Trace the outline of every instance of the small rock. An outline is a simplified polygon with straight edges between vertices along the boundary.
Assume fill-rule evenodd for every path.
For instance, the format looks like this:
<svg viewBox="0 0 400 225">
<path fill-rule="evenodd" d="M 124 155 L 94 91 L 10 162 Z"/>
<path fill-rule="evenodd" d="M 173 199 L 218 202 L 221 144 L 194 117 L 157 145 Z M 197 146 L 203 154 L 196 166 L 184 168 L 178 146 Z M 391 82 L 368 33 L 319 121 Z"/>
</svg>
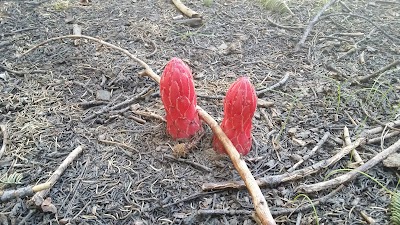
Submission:
<svg viewBox="0 0 400 225">
<path fill-rule="evenodd" d="M 292 141 L 298 145 L 303 147 L 307 145 L 307 144 L 308 143 L 303 140 L 297 139 L 293 137 L 292 136 Z"/>
<path fill-rule="evenodd" d="M 98 100 L 109 101 L 111 97 L 111 93 L 109 91 L 103 90 L 98 90 L 96 94 L 96 97 Z"/>
<path fill-rule="evenodd" d="M 287 131 L 290 136 L 292 136 L 297 132 L 297 128 L 289 128 L 288 131 Z"/>
<path fill-rule="evenodd" d="M 392 168 L 394 167 L 394 168 L 398 167 L 396 168 L 400 169 L 400 153 L 394 153 L 390 155 L 384 160 L 383 161 L 384 166 Z"/>
<path fill-rule="evenodd" d="M 267 108 L 272 107 L 274 106 L 274 102 L 270 102 L 263 99 L 258 99 L 257 101 L 257 105 L 258 107 Z"/>
</svg>

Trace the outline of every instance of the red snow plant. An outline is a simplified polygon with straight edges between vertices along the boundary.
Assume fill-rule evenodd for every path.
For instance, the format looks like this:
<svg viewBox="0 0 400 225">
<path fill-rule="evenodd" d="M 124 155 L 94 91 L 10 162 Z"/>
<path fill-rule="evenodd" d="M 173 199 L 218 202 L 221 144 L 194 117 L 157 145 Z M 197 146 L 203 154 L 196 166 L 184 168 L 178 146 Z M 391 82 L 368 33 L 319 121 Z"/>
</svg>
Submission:
<svg viewBox="0 0 400 225">
<path fill-rule="evenodd" d="M 221 126 L 222 129 L 240 154 L 244 155 L 248 154 L 251 148 L 252 142 L 251 132 L 252 128 L 252 121 L 257 105 L 257 96 L 254 88 L 247 77 L 240 77 L 232 84 L 226 94 L 224 101 L 224 117 Z M 226 151 L 218 138 L 214 134 L 213 141 L 213 146 L 216 151 L 220 153 L 226 153 Z"/>
<path fill-rule="evenodd" d="M 167 131 L 174 139 L 188 138 L 192 136 L 202 128 L 196 108 L 197 102 L 192 73 L 189 67 L 180 59 L 174 57 L 166 65 L 161 77 L 160 84 L 160 95 L 166 111 Z"/>
</svg>

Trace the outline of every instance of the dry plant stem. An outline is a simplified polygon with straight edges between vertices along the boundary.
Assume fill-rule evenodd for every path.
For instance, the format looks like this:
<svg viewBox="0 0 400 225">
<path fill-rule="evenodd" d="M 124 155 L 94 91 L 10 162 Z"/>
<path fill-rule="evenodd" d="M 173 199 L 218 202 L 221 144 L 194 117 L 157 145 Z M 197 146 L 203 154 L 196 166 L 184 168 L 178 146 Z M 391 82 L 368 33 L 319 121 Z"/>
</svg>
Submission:
<svg viewBox="0 0 400 225">
<path fill-rule="evenodd" d="M 166 122 L 165 118 L 157 114 L 150 112 L 146 112 L 134 110 L 131 106 L 131 109 L 132 113 L 146 117 L 152 118 L 160 120 L 164 122 Z"/>
<path fill-rule="evenodd" d="M 198 18 L 202 16 L 198 13 L 194 11 L 186 6 L 179 0 L 172 0 L 173 3 L 182 13 L 191 18 Z"/>
<path fill-rule="evenodd" d="M 257 96 L 259 96 L 265 93 L 281 86 L 284 84 L 285 84 L 289 77 L 290 73 L 288 71 L 282 78 L 279 82 L 267 88 L 260 90 L 256 92 Z"/>
<path fill-rule="evenodd" d="M 294 51 L 296 52 L 300 50 L 300 49 L 304 44 L 307 38 L 307 37 L 316 23 L 317 23 L 320 17 L 330 6 L 334 4 L 337 0 L 330 0 L 330 1 L 326 3 L 323 7 L 317 14 L 309 24 L 306 29 L 302 37 L 298 43 L 296 44 L 295 49 Z"/>
<path fill-rule="evenodd" d="M 82 121 L 85 122 L 90 121 L 88 120 L 92 119 L 98 115 L 112 111 L 134 103 L 136 101 L 142 96 L 146 94 L 151 88 L 152 87 L 147 87 L 141 92 L 135 96 L 113 106 L 109 108 L 104 108 L 100 110 L 95 112 L 91 115 L 83 119 Z M 130 108 L 126 109 L 127 110 Z"/>
<path fill-rule="evenodd" d="M 378 143 L 382 141 L 382 137 L 375 137 L 377 138 L 372 138 L 367 141 L 368 144 L 373 144 Z M 383 139 L 385 139 L 396 136 L 400 134 L 400 131 L 395 131 L 390 133 L 389 133 L 385 135 L 384 135 Z"/>
<path fill-rule="evenodd" d="M 65 170 L 79 154 L 83 151 L 83 147 L 82 146 L 78 146 L 68 155 L 57 169 L 51 176 L 48 180 L 47 182 L 50 183 L 50 187 L 54 186 L 54 185 L 58 180 L 62 174 Z M 40 206 L 47 195 L 49 191 L 49 189 L 48 189 L 37 192 L 32 198 L 31 201 L 35 203 L 38 206 Z"/>
<path fill-rule="evenodd" d="M 400 41 L 400 39 L 399 39 L 395 37 L 390 36 L 386 31 L 382 29 L 382 26 L 377 25 L 368 18 L 367 17 L 356 14 L 350 13 L 335 13 L 333 14 L 329 14 L 325 16 L 320 18 L 320 20 L 326 19 L 326 18 L 334 16 L 348 16 L 361 18 L 367 21 L 368 22 L 380 31 L 388 38 L 391 40 L 396 41 Z"/>
<path fill-rule="evenodd" d="M 207 172 L 211 172 L 213 171 L 209 168 L 205 166 L 198 163 L 197 163 L 187 160 L 179 158 L 177 158 L 171 155 L 164 155 L 164 157 L 171 160 L 175 160 L 176 161 L 185 163 L 191 165 L 196 168 L 203 170 Z"/>
<path fill-rule="evenodd" d="M 360 211 L 361 216 L 365 219 L 368 224 L 376 224 L 376 221 L 371 217 L 364 211 Z"/>
<path fill-rule="evenodd" d="M 231 159 L 233 164 L 243 180 L 252 198 L 255 208 L 258 217 L 263 224 L 276 224 L 270 212 L 266 201 L 255 179 L 248 168 L 247 165 L 233 145 L 232 143 L 222 130 L 218 124 L 208 113 L 198 106 L 197 105 L 197 109 L 200 117 L 209 125 L 213 132 L 219 139 L 223 145 L 226 151 Z"/>
<path fill-rule="evenodd" d="M 21 188 L 14 190 L 4 191 L 0 191 L 0 202 L 5 202 L 18 197 L 22 197 L 31 196 L 36 192 L 51 188 L 51 183 L 47 182 L 49 183 L 44 183 L 33 186 L 30 186 Z"/>
<path fill-rule="evenodd" d="M 240 155 L 214 119 L 205 111 L 201 107 L 197 106 L 197 108 L 199 115 L 211 128 L 215 132 L 217 136 L 223 144 L 235 167 L 241 176 L 247 186 L 249 192 L 252 197 L 253 202 L 258 216 L 263 224 L 270 225 L 276 224 L 270 212 L 266 201 L 256 181 L 252 175 L 246 164 L 244 160 L 240 158 Z M 160 78 L 146 63 L 139 59 L 128 51 L 124 49 L 114 45 L 95 38 L 88 36 L 78 35 L 66 35 L 68 36 L 63 36 L 49 39 L 35 46 L 27 51 L 22 55 L 24 55 L 37 48 L 40 46 L 55 40 L 59 40 L 67 38 L 82 38 L 91 40 L 112 48 L 116 50 L 120 51 L 138 63 L 146 69 L 140 74 L 147 76 L 151 78 L 159 84 L 160 82 Z"/>
<path fill-rule="evenodd" d="M 127 50 L 117 46 L 101 40 L 90 36 L 80 35 L 65 35 L 67 36 L 62 36 L 49 39 L 41 43 L 40 43 L 26 51 L 20 56 L 23 56 L 34 50 L 39 47 L 53 41 L 65 39 L 88 39 L 106 46 L 110 47 L 123 53 L 132 59 L 137 62 L 143 67 L 145 68 L 145 69 L 144 73 L 158 83 L 159 83 L 160 77 L 156 74 L 154 72 L 146 63 L 138 58 Z"/>
<path fill-rule="evenodd" d="M 6 125 L 0 125 L 0 129 L 3 135 L 2 146 L 0 150 L 0 160 L 2 156 L 5 153 L 8 140 L 7 128 Z"/>
<path fill-rule="evenodd" d="M 81 35 L 81 27 L 77 24 L 73 24 L 73 34 L 76 35 Z M 79 39 L 78 39 L 74 41 L 74 45 L 76 46 L 79 45 Z"/>
<path fill-rule="evenodd" d="M 343 157 L 351 152 L 355 148 L 365 143 L 365 138 L 359 138 L 350 145 L 343 148 L 336 154 L 330 158 L 326 160 L 321 161 L 311 166 L 298 170 L 292 172 L 279 175 L 266 176 L 266 177 L 256 180 L 257 184 L 261 187 L 262 186 L 271 186 L 286 182 L 295 180 L 303 178 L 308 175 L 316 173 L 320 170 L 329 166 L 337 162 Z M 227 181 L 229 182 L 211 183 L 207 183 L 203 184 L 202 189 L 204 191 L 233 188 L 237 189 L 245 187 L 245 184 L 241 181 Z"/>
<path fill-rule="evenodd" d="M 351 153 L 353 158 L 354 158 L 355 163 L 360 165 L 364 164 L 364 163 L 358 152 L 357 153 L 356 149 L 353 149 Z M 347 146 L 351 145 L 351 141 L 349 131 L 346 125 L 344 128 L 344 132 L 343 137 L 344 135 L 344 141 L 346 145 Z"/>
<path fill-rule="evenodd" d="M 328 133 L 327 131 L 324 135 L 314 148 L 305 156 L 291 168 L 287 170 L 289 171 L 287 172 L 292 172 L 305 161 L 312 157 L 321 147 L 326 141 L 330 135 L 329 131 Z"/>
<path fill-rule="evenodd" d="M 315 200 L 314 199 L 312 204 L 308 204 L 300 207 L 298 208 L 291 208 L 275 209 L 270 212 L 275 216 L 278 215 L 286 215 L 295 213 L 299 212 L 303 212 L 312 209 L 314 205 L 315 206 L 322 204 L 331 199 L 337 193 L 342 189 L 344 188 L 344 185 L 340 185 L 340 186 L 328 194 L 318 199 Z"/>
<path fill-rule="evenodd" d="M 349 172 L 343 175 L 330 180 L 314 184 L 308 185 L 301 185 L 297 187 L 297 191 L 308 193 L 314 192 L 331 188 L 344 183 L 352 180 L 356 178 L 359 174 L 359 172 L 364 172 L 377 164 L 387 157 L 389 155 L 396 152 L 396 151 L 400 149 L 400 139 L 392 145 L 375 156 L 364 164 Z"/>
<path fill-rule="evenodd" d="M 371 135 L 379 133 L 381 133 L 385 127 L 386 126 L 390 128 L 391 127 L 395 127 L 400 126 L 400 120 L 396 120 L 398 121 L 395 121 L 384 124 L 384 126 L 379 126 L 375 128 L 369 129 L 371 130 L 367 130 L 364 132 L 362 132 L 366 135 Z"/>
<path fill-rule="evenodd" d="M 140 152 L 136 149 L 123 143 L 116 142 L 114 141 L 110 141 L 102 139 L 98 139 L 98 141 L 103 143 L 117 145 L 121 147 L 129 149 L 134 151 L 138 153 Z"/>
<path fill-rule="evenodd" d="M 377 77 L 378 76 L 384 72 L 400 64 L 400 60 L 397 60 L 389 64 L 375 72 L 369 75 L 364 76 L 357 79 L 360 82 L 366 82 L 373 78 Z"/>
</svg>

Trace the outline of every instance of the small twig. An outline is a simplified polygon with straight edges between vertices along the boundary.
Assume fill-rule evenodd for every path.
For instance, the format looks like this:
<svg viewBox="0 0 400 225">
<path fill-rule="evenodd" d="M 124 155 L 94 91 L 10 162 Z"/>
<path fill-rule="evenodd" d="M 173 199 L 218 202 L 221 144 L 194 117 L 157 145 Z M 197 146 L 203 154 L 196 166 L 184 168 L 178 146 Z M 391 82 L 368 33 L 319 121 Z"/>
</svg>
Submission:
<svg viewBox="0 0 400 225">
<path fill-rule="evenodd" d="M 65 170 L 79 154 L 83 151 L 83 147 L 82 146 L 78 146 L 67 156 L 58 168 L 54 172 L 48 180 L 47 182 L 50 183 L 50 188 L 53 187 Z M 34 205 L 39 206 L 43 203 L 44 199 L 48 194 L 50 190 L 46 189 L 47 190 L 42 190 L 36 193 L 30 200 Z"/>
<path fill-rule="evenodd" d="M 84 109 L 88 109 L 89 108 L 98 106 L 103 105 L 108 103 L 105 101 L 99 101 L 95 100 L 93 101 L 85 102 L 81 102 L 77 104 Z"/>
<path fill-rule="evenodd" d="M 351 146 L 347 146 L 341 149 L 340 151 L 330 158 L 319 162 L 315 164 L 305 168 L 288 173 L 277 175 L 267 176 L 263 178 L 256 180 L 256 181 L 260 187 L 271 186 L 286 182 L 295 180 L 303 178 L 306 176 L 316 173 L 322 169 L 327 167 L 335 163 L 348 154 L 355 148 L 365 143 L 365 138 L 360 138 L 353 142 Z M 204 191 L 224 189 L 234 188 L 235 189 L 239 189 L 245 187 L 244 181 L 227 181 L 229 182 L 211 183 L 206 183 L 202 185 L 202 190 Z"/>
<path fill-rule="evenodd" d="M 39 70 L 23 71 L 19 71 L 13 70 L 5 66 L 0 65 L 0 68 L 4 69 L 6 71 L 14 74 L 20 76 L 22 76 L 26 74 L 39 73 L 44 73 L 48 72 L 43 70 Z"/>
<path fill-rule="evenodd" d="M 35 193 L 43 190 L 48 189 L 51 187 L 51 183 L 49 182 L 45 183 L 43 183 L 38 185 L 25 187 L 14 190 L 2 191 L 0 189 L 0 202 L 5 202 L 15 198 L 20 198 L 24 197 L 31 196 Z"/>
<path fill-rule="evenodd" d="M 112 141 L 101 139 L 99 137 L 98 141 L 101 142 L 108 144 L 118 145 L 118 146 L 132 150 L 136 152 L 140 152 L 138 150 L 134 148 L 123 143 L 119 143 L 119 142 Z"/>
<path fill-rule="evenodd" d="M 82 30 L 79 24 L 73 24 L 73 35 L 81 35 L 81 32 Z M 77 40 L 74 40 L 74 44 L 75 46 L 79 45 L 80 40 L 79 39 L 75 39 Z"/>
<path fill-rule="evenodd" d="M 376 224 L 376 221 L 371 217 L 364 211 L 360 211 L 360 213 L 361 215 L 368 224 Z"/>
<path fill-rule="evenodd" d="M 197 215 L 205 216 L 205 215 L 209 216 L 216 215 L 228 215 L 232 216 L 239 215 L 251 215 L 253 211 L 249 210 L 235 210 L 217 209 L 202 209 L 197 211 Z"/>
<path fill-rule="evenodd" d="M 270 212 L 275 216 L 276 215 L 286 215 L 299 212 L 303 212 L 307 210 L 311 209 L 317 205 L 323 204 L 329 200 L 342 189 L 344 188 L 344 185 L 340 185 L 340 186 L 328 194 L 320 198 L 313 201 L 312 204 L 308 204 L 301 207 L 296 208 L 292 209 L 291 208 L 287 209 L 275 209 Z"/>
<path fill-rule="evenodd" d="M 363 133 L 366 135 L 371 135 L 379 133 L 381 133 L 385 127 L 390 127 L 388 128 L 400 126 L 400 120 L 398 120 L 396 121 L 385 123 L 384 124 L 384 125 L 379 126 L 375 128 L 373 128 L 369 130 L 364 131 Z"/>
<path fill-rule="evenodd" d="M 0 129 L 3 135 L 2 142 L 2 146 L 0 150 L 0 160 L 2 156 L 5 153 L 8 142 L 8 138 L 7 129 L 6 125 L 2 125 L 4 124 L 0 125 Z"/>
<path fill-rule="evenodd" d="M 357 78 L 357 81 L 360 82 L 367 82 L 369 80 L 378 76 L 384 72 L 400 64 L 400 60 L 397 60 L 385 66 L 377 71 L 373 73 L 372 74 Z"/>
<path fill-rule="evenodd" d="M 320 18 L 320 20 L 321 20 L 334 16 L 349 16 L 361 18 L 365 20 L 371 24 L 377 29 L 382 32 L 385 36 L 392 40 L 394 40 L 399 41 L 400 39 L 391 36 L 387 33 L 381 27 L 383 26 L 379 26 L 377 25 L 368 18 L 364 16 L 359 15 L 351 13 L 336 13 L 332 14 L 329 14 L 325 16 Z"/>
<path fill-rule="evenodd" d="M 203 22 L 202 18 L 191 18 L 189 19 L 177 20 L 172 23 L 179 24 L 186 24 L 192 27 L 194 27 L 199 26 L 203 24 Z"/>
<path fill-rule="evenodd" d="M 141 118 L 131 115 L 130 115 L 126 117 L 130 119 L 131 119 L 141 124 L 145 124 L 146 122 L 146 120 L 144 120 Z"/>
<path fill-rule="evenodd" d="M 193 10 L 184 5 L 180 0 L 172 0 L 173 3 L 182 13 L 191 18 L 201 18 L 201 15 Z"/>
<path fill-rule="evenodd" d="M 369 139 L 368 139 L 367 143 L 369 144 L 373 144 L 382 142 L 382 140 L 392 137 L 396 136 L 400 134 L 400 131 L 396 131 L 386 134 L 382 137 L 381 136 Z"/>
<path fill-rule="evenodd" d="M 360 165 L 364 164 L 364 163 L 358 152 L 357 153 L 356 149 L 353 149 L 351 153 L 356 165 Z M 344 141 L 346 145 L 347 146 L 351 145 L 351 141 L 349 131 L 346 125 L 344 128 L 343 137 L 344 137 Z"/>
<path fill-rule="evenodd" d="M 86 122 L 95 117 L 102 114 L 115 110 L 125 107 L 127 105 L 133 104 L 136 101 L 148 92 L 151 88 L 152 87 L 148 87 L 143 90 L 143 91 L 136 95 L 131 98 L 128 99 L 109 108 L 104 108 L 98 111 L 94 112 L 93 113 L 93 114 L 81 120 L 84 122 Z"/>
<path fill-rule="evenodd" d="M 163 121 L 164 122 L 166 122 L 165 118 L 157 114 L 151 112 L 147 112 L 134 110 L 132 106 L 131 105 L 131 109 L 132 113 L 143 116 L 147 117 L 152 118 Z"/>
<path fill-rule="evenodd" d="M 178 200 L 175 202 L 169 203 L 161 206 L 162 208 L 166 208 L 177 204 L 193 200 L 206 195 L 218 193 L 220 191 L 215 191 L 213 192 L 200 192 L 186 197 L 182 199 Z"/>
<path fill-rule="evenodd" d="M 259 96 L 265 93 L 266 92 L 270 91 L 281 86 L 286 83 L 287 79 L 288 81 L 289 75 L 291 73 L 287 72 L 282 78 L 279 82 L 267 88 L 260 90 L 257 91 L 257 96 Z"/>
<path fill-rule="evenodd" d="M 79 39 L 81 38 L 91 40 L 93 41 L 112 48 L 121 52 L 135 61 L 145 68 L 145 72 L 144 70 L 141 74 L 149 77 L 159 83 L 160 79 L 160 77 L 156 74 L 154 72 L 146 63 L 138 58 L 127 50 L 107 42 L 101 40 L 90 36 L 80 35 L 68 35 L 64 36 L 61 36 L 53 38 L 48 39 L 44 42 L 40 43 L 33 47 L 29 49 L 20 56 L 24 56 L 39 47 L 53 41 L 72 38 L 70 39 Z"/>
<path fill-rule="evenodd" d="M 304 29 L 304 26 L 299 26 L 295 27 L 293 26 L 289 26 L 281 25 L 271 20 L 273 19 L 270 19 L 272 18 L 266 17 L 267 21 L 271 23 L 273 26 L 284 29 Z"/>
<path fill-rule="evenodd" d="M 380 121 L 374 117 L 373 117 L 367 112 L 366 107 L 363 106 L 361 100 L 360 101 L 360 106 L 366 116 L 375 122 L 383 127 L 387 127 L 391 129 L 396 131 L 400 131 L 400 129 L 390 126 Z"/>
<path fill-rule="evenodd" d="M 207 172 L 211 172 L 213 171 L 209 168 L 205 166 L 198 163 L 187 160 L 181 158 L 177 158 L 171 155 L 164 155 L 164 157 L 171 160 L 175 160 L 176 161 L 185 163 L 190 165 L 196 168 L 203 170 Z"/>
<path fill-rule="evenodd" d="M 314 148 L 305 156 L 291 168 L 287 170 L 289 171 L 287 172 L 291 172 L 293 171 L 305 161 L 312 157 L 322 146 L 326 141 L 330 135 L 329 131 L 328 133 L 327 131 L 324 135 Z"/>
<path fill-rule="evenodd" d="M 36 211 L 36 209 L 32 209 L 28 211 L 30 212 L 17 224 L 20 225 L 25 225 L 28 219 L 30 219 Z"/>
<path fill-rule="evenodd" d="M 400 149 L 400 139 L 392 145 L 375 156 L 364 164 L 349 172 L 345 174 L 327 181 L 322 182 L 314 184 L 306 185 L 301 185 L 296 188 L 297 191 L 308 193 L 314 192 L 331 188 L 336 186 L 350 181 L 356 178 L 359 174 L 359 172 L 363 172 L 371 168 L 380 162 L 384 159 L 389 155 L 395 152 Z"/>
<path fill-rule="evenodd" d="M 296 44 L 295 49 L 294 51 L 296 52 L 300 50 L 300 49 L 304 44 L 309 34 L 314 26 L 319 20 L 320 16 L 332 5 L 338 0 L 330 0 L 330 1 L 326 3 L 309 24 L 306 29 L 302 37 L 298 43 Z"/>
</svg>

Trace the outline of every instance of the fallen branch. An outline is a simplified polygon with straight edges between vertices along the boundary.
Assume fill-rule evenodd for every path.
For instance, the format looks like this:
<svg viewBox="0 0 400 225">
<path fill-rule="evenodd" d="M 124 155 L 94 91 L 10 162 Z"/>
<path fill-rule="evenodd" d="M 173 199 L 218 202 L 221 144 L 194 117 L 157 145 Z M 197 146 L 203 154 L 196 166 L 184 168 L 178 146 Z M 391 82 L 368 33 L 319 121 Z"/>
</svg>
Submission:
<svg viewBox="0 0 400 225">
<path fill-rule="evenodd" d="M 194 11 L 186 6 L 179 0 L 172 0 L 173 3 L 182 13 L 191 18 L 201 18 L 201 15 L 198 13 Z"/>
<path fill-rule="evenodd" d="M 320 16 L 332 5 L 338 0 L 330 0 L 330 1 L 326 3 L 309 24 L 306 29 L 302 37 L 298 43 L 296 44 L 295 49 L 294 51 L 296 52 L 300 50 L 300 49 L 304 44 L 309 34 L 314 26 L 319 20 Z"/>
<path fill-rule="evenodd" d="M 297 162 L 294 166 L 289 169 L 288 168 L 288 172 L 292 172 L 293 171 L 305 161 L 312 157 L 317 151 L 326 141 L 330 135 L 330 133 L 328 132 L 326 132 L 319 142 L 317 144 L 306 156 L 302 157 L 302 159 Z"/>
<path fill-rule="evenodd" d="M 111 107 L 110 108 L 106 107 L 100 110 L 95 112 L 91 115 L 81 120 L 84 122 L 86 122 L 95 117 L 104 113 L 105 113 L 122 108 L 128 105 L 130 105 L 132 104 L 148 92 L 151 88 L 152 87 L 148 87 L 143 90 L 143 91 L 136 95 L 131 98 L 128 99 Z"/>
<path fill-rule="evenodd" d="M 396 136 L 400 134 L 400 131 L 395 131 L 390 133 L 389 133 L 382 136 L 377 137 L 369 139 L 368 138 L 367 144 L 373 144 L 377 143 L 382 142 L 382 140 L 392 137 Z"/>
<path fill-rule="evenodd" d="M 265 93 L 266 92 L 270 91 L 281 86 L 286 83 L 287 79 L 288 81 L 289 75 L 291 73 L 287 72 L 282 78 L 279 82 L 267 88 L 260 90 L 257 91 L 257 96 L 259 96 Z"/>
<path fill-rule="evenodd" d="M 392 145 L 375 156 L 364 164 L 360 166 L 348 173 L 330 180 L 314 184 L 306 185 L 301 185 L 296 188 L 296 192 L 297 191 L 308 193 L 319 191 L 334 187 L 341 184 L 345 183 L 354 179 L 359 175 L 359 172 L 364 172 L 369 169 L 371 168 L 384 159 L 389 155 L 396 152 L 396 151 L 400 149 L 400 139 Z"/>
<path fill-rule="evenodd" d="M 37 184 L 39 185 L 25 187 L 14 190 L 0 191 L 0 202 L 5 202 L 15 198 L 21 198 L 29 196 L 31 196 L 35 193 L 43 190 L 48 189 L 51 187 L 51 183 L 47 182 L 48 183 Z"/>
<path fill-rule="evenodd" d="M 365 163 L 363 161 L 356 149 L 353 149 L 351 153 L 353 158 L 354 158 L 355 164 L 356 165 L 361 165 Z M 344 128 L 343 137 L 344 137 L 344 141 L 346 145 L 347 146 L 351 145 L 351 141 L 349 131 L 346 125 Z"/>
<path fill-rule="evenodd" d="M 245 183 L 252 198 L 258 218 L 261 220 L 262 224 L 270 225 L 274 225 L 276 224 L 270 212 L 266 201 L 256 181 L 252 175 L 245 162 L 240 156 L 236 149 L 233 145 L 229 139 L 224 133 L 215 120 L 205 111 L 199 106 L 196 106 L 197 109 L 201 118 L 208 124 L 219 139 L 223 145 L 228 154 L 231 159 L 233 164 Z M 148 76 L 158 83 L 160 82 L 160 78 L 146 63 L 139 59 L 128 51 L 124 49 L 93 37 L 81 35 L 67 35 L 49 39 L 37 45 L 26 51 L 23 55 L 25 55 L 40 46 L 52 41 L 64 39 L 69 38 L 75 39 L 80 38 L 91 40 L 104 45 L 110 47 L 123 53 L 143 66 L 146 70 L 141 73 L 144 76 Z"/>
<path fill-rule="evenodd" d="M 50 177 L 47 182 L 50 183 L 50 188 L 56 183 L 62 174 L 72 161 L 83 151 L 83 146 L 79 146 L 73 150 L 64 160 L 54 173 Z M 37 206 L 41 206 L 45 198 L 48 194 L 50 190 L 50 189 L 46 189 L 38 192 L 30 199 L 30 202 Z"/>
<path fill-rule="evenodd" d="M 329 159 L 321 161 L 315 164 L 305 168 L 288 173 L 277 175 L 267 176 L 263 178 L 255 180 L 260 187 L 271 186 L 286 182 L 295 180 L 303 178 L 306 176 L 316 173 L 320 170 L 329 166 L 337 162 L 343 157 L 351 152 L 355 148 L 365 143 L 365 138 L 359 138 L 350 145 L 343 148 L 337 153 Z M 238 189 L 245 187 L 244 181 L 229 181 L 227 182 L 211 183 L 207 183 L 203 184 L 202 189 L 204 191 L 216 190 L 233 188 Z"/>
<path fill-rule="evenodd" d="M 201 107 L 197 106 L 197 108 L 199 115 L 210 127 L 215 135 L 216 135 L 223 145 L 237 171 L 238 171 L 251 195 L 256 212 L 258 217 L 263 224 L 276 224 L 270 212 L 266 201 L 263 194 L 260 189 L 255 179 L 248 168 L 246 163 L 240 155 L 229 139 L 222 130 L 216 121 L 205 111 Z"/>
<path fill-rule="evenodd" d="M 357 78 L 357 81 L 362 83 L 365 82 L 369 81 L 369 80 L 378 76 L 388 70 L 400 64 L 400 60 L 397 60 L 385 66 L 377 71 L 373 73 L 372 74 Z"/>
<path fill-rule="evenodd" d="M 176 161 L 185 163 L 190 165 L 201 170 L 208 172 L 212 172 L 212 169 L 201 164 L 197 163 L 187 160 L 179 158 L 177 158 L 171 155 L 164 155 L 164 158 L 171 159 L 169 160 L 174 160 Z"/>
<path fill-rule="evenodd" d="M 0 129 L 3 135 L 2 142 L 2 146 L 0 150 L 0 160 L 2 156 L 6 150 L 6 148 L 8 140 L 7 128 L 6 125 L 0 125 Z"/>
</svg>

